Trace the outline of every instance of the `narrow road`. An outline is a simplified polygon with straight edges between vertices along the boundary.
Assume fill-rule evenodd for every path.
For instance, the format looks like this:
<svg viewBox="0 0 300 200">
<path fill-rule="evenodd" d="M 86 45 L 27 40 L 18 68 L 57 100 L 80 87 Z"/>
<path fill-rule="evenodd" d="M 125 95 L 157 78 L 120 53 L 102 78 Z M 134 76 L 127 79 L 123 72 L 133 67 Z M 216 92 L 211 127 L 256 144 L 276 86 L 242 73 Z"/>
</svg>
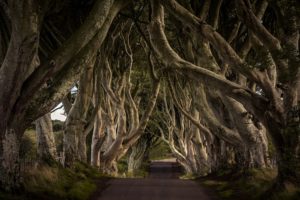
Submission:
<svg viewBox="0 0 300 200">
<path fill-rule="evenodd" d="M 95 198 L 95 200 L 213 200 L 209 196 L 205 191 L 199 184 L 194 181 L 190 180 L 181 180 L 177 178 L 180 174 L 180 167 L 176 163 L 172 162 L 153 162 L 150 167 L 150 173 L 148 178 L 144 179 L 113 179 L 108 181 L 106 189 L 103 191 L 99 197 Z"/>
</svg>

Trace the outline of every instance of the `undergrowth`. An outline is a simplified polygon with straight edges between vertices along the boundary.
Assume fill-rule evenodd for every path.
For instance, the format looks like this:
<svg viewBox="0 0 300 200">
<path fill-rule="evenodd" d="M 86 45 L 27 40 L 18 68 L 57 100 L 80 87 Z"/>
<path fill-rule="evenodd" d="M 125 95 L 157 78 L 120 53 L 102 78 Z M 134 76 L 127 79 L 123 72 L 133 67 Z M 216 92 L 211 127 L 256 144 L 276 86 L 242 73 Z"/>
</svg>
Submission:
<svg viewBox="0 0 300 200">
<path fill-rule="evenodd" d="M 24 190 L 22 193 L 13 195 L 11 194 L 0 193 L 0 199 L 11 200 L 75 200 L 84 200 L 89 199 L 90 195 L 95 191 L 97 187 L 95 181 L 97 179 L 98 179 L 104 176 L 98 172 L 97 169 L 91 167 L 86 164 L 80 163 L 76 163 L 73 169 L 67 169 L 63 167 L 58 165 L 53 167 L 47 166 L 38 166 L 32 169 L 25 173 L 24 178 Z"/>
<path fill-rule="evenodd" d="M 128 166 L 127 159 L 125 158 L 123 158 L 117 163 L 118 167 L 118 171 L 119 177 L 128 178 L 144 178 L 148 176 L 149 172 L 148 173 L 149 163 L 150 165 L 149 161 L 143 161 L 142 164 L 139 169 L 138 169 L 133 172 L 128 172 Z"/>
<path fill-rule="evenodd" d="M 300 200 L 300 190 L 296 189 L 292 191 L 287 192 L 287 191 L 282 192 L 278 191 L 270 190 L 274 184 L 277 172 L 273 169 L 265 169 L 261 170 L 255 169 L 239 172 L 222 171 L 216 174 L 207 176 L 207 177 L 197 179 L 203 185 L 217 192 L 218 196 L 222 199 L 227 200 L 241 200 L 239 199 L 248 200 Z"/>
</svg>

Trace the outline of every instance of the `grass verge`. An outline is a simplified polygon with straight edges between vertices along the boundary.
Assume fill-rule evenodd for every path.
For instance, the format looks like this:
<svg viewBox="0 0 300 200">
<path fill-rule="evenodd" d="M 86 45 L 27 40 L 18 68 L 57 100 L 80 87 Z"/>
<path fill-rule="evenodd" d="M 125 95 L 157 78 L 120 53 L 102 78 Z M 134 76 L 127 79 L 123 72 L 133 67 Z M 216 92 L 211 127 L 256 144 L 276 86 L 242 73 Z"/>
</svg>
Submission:
<svg viewBox="0 0 300 200">
<path fill-rule="evenodd" d="M 76 163 L 73 169 L 67 169 L 60 166 L 51 167 L 47 166 L 38 166 L 32 169 L 25 173 L 24 178 L 24 193 L 11 195 L 13 194 L 0 193 L 0 199 L 11 200 L 54 200 L 52 199 L 61 200 L 87 200 L 94 193 L 97 188 L 96 181 L 104 176 L 98 172 L 98 170 L 87 165 L 82 163 Z"/>
<path fill-rule="evenodd" d="M 258 200 L 262 199 L 267 200 L 300 200 L 300 189 L 296 189 L 290 192 L 284 191 L 286 192 L 273 191 L 269 189 L 273 186 L 276 175 L 276 170 L 270 169 L 266 169 L 260 170 L 256 169 L 252 169 L 245 172 L 234 172 L 234 173 L 227 171 L 201 178 L 198 178 L 197 181 L 202 185 L 217 193 L 220 199 L 227 200 L 241 200 L 239 199 L 248 200 Z"/>
</svg>

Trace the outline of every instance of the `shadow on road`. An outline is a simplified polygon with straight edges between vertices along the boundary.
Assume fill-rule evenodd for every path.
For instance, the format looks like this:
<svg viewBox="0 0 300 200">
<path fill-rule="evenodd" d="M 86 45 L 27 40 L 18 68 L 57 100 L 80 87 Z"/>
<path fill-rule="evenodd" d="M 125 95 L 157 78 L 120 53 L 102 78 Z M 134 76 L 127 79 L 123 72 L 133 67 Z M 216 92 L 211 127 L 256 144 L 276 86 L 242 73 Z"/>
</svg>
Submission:
<svg viewBox="0 0 300 200">
<path fill-rule="evenodd" d="M 178 178 L 182 173 L 182 169 L 180 165 L 175 162 L 163 161 L 153 161 L 150 166 L 149 176 L 143 179 L 141 178 L 121 178 L 108 180 L 106 183 L 105 189 L 102 188 L 101 194 L 96 192 L 97 196 L 93 195 L 92 200 L 201 200 L 213 200 L 202 187 L 196 182 L 192 180 L 182 180 Z"/>
<path fill-rule="evenodd" d="M 181 174 L 182 176 L 183 171 L 181 166 L 178 163 L 174 162 L 168 162 L 154 161 L 156 162 L 152 162 L 149 169 L 149 174 L 148 178 L 167 179 L 178 179 Z"/>
</svg>

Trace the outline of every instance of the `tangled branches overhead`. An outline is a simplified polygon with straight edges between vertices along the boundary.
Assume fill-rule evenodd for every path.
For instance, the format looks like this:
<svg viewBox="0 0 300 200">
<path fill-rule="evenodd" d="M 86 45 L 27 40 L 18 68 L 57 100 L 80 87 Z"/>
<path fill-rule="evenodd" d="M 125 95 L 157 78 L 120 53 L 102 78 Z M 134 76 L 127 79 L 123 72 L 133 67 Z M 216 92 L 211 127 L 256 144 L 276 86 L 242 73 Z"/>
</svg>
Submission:
<svg viewBox="0 0 300 200">
<path fill-rule="evenodd" d="M 0 187 L 10 190 L 21 185 L 20 173 L 17 168 L 19 155 L 9 148 L 19 148 L 22 135 L 32 122 L 36 121 L 39 137 L 45 143 L 53 143 L 53 131 L 49 129 L 49 112 L 62 101 L 67 115 L 64 131 L 63 151 L 60 160 L 66 167 L 72 167 L 76 160 L 89 163 L 108 173 L 117 173 L 116 163 L 128 152 L 132 153 L 130 161 L 131 171 L 136 165 L 133 158 L 144 158 L 137 151 L 145 152 L 148 144 L 138 139 L 145 138 L 146 130 L 152 130 L 168 144 L 174 155 L 188 172 L 203 175 L 216 171 L 224 166 L 246 168 L 278 167 L 278 183 L 282 184 L 286 182 L 299 186 L 300 156 L 299 120 L 300 84 L 299 33 L 299 2 L 295 0 L 289 1 L 249 1 L 245 0 L 181 1 L 172 0 L 130 1 L 121 0 L 59 1 L 18 0 L 8 1 L 2 0 L 0 6 L 0 159 Z M 57 158 L 57 152 L 53 149 L 40 149 L 41 156 Z M 69 99 L 74 84 L 78 89 L 78 93 Z M 271 145 L 276 150 L 276 154 L 270 154 Z M 86 150 L 91 146 L 91 153 Z"/>
</svg>

